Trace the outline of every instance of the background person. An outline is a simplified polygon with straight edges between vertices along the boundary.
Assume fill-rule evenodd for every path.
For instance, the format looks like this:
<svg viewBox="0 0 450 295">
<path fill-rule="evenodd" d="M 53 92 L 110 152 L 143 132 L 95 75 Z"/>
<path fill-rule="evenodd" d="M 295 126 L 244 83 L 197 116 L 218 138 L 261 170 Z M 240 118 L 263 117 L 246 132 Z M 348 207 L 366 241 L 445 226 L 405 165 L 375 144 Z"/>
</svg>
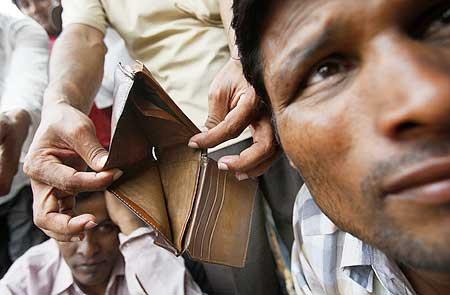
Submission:
<svg viewBox="0 0 450 295">
<path fill-rule="evenodd" d="M 33 225 L 32 204 L 32 195 L 28 179 L 22 171 L 24 157 L 39 122 L 43 94 L 48 80 L 48 40 L 44 31 L 33 21 L 25 17 L 11 5 L 10 13 L 5 11 L 0 12 L 0 277 L 5 273 L 11 262 L 33 245 L 43 241 L 46 237 Z"/>
<path fill-rule="evenodd" d="M 107 28 L 104 40 L 107 51 L 105 57 L 104 74 L 100 89 L 96 95 L 91 109 L 89 115 L 95 125 L 96 135 L 103 147 L 108 147 L 110 142 L 111 128 L 111 121 L 114 86 L 114 73 L 118 63 L 129 64 L 135 61 L 129 55 L 122 38 L 111 28 Z M 25 14 L 31 17 L 39 23 L 47 32 L 51 41 L 51 48 L 62 30 L 62 22 L 61 17 L 62 9 L 60 0 L 13 0 L 17 7 Z"/>
<path fill-rule="evenodd" d="M 111 194 L 107 192 L 95 192 L 83 194 L 77 197 L 75 212 L 96 215 L 98 225 L 84 233 L 82 241 L 74 242 L 57 242 L 52 239 L 32 248 L 16 261 L 5 276 L 0 282 L 0 293 L 6 295 L 59 294 L 109 294 L 113 295 L 140 294 L 203 294 L 184 267 L 184 260 L 180 257 L 176 257 L 167 251 L 153 244 L 154 232 L 144 224 Z"/>
</svg>

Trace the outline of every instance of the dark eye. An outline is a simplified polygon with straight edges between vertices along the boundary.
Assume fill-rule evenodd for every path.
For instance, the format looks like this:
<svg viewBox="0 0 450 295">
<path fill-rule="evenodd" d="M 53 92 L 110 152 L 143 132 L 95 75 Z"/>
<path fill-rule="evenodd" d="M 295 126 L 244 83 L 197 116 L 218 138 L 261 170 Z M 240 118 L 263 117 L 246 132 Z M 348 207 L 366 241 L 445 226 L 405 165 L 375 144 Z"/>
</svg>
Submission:
<svg viewBox="0 0 450 295">
<path fill-rule="evenodd" d="M 342 57 L 336 56 L 334 57 L 330 57 L 323 61 L 314 68 L 306 81 L 306 87 L 308 87 L 322 82 L 326 80 L 340 75 L 350 70 L 351 68 L 351 63 Z"/>
<path fill-rule="evenodd" d="M 427 12 L 426 13 L 422 20 L 418 30 L 416 30 L 415 37 L 426 40 L 435 41 L 450 40 L 450 6 L 447 2 L 447 4 L 436 7 Z"/>
</svg>

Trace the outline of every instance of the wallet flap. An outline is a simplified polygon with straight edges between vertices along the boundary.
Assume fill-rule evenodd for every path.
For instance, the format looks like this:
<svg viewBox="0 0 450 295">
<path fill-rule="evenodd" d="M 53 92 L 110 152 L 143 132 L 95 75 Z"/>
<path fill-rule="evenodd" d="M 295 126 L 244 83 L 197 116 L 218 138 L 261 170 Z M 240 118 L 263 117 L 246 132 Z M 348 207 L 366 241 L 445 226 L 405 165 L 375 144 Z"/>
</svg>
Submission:
<svg viewBox="0 0 450 295">
<path fill-rule="evenodd" d="M 138 120 L 131 109 L 132 103 L 128 98 L 133 87 L 134 83 L 134 78 L 129 70 L 127 70 L 120 64 L 115 73 L 115 79 L 114 102 L 111 123 L 111 132 L 112 132 L 108 159 L 105 165 L 105 169 L 109 169 L 118 167 L 122 169 L 133 165 L 144 159 L 148 158 L 148 154 L 150 146 L 141 129 L 137 128 Z"/>
<path fill-rule="evenodd" d="M 142 84 L 145 98 L 161 109 L 164 110 L 170 114 L 185 126 L 190 131 L 190 138 L 201 131 L 195 126 L 195 125 L 184 113 L 175 103 L 157 81 L 156 81 L 148 70 L 141 62 L 137 62 L 133 67 L 134 74 L 136 80 L 142 80 Z"/>
</svg>

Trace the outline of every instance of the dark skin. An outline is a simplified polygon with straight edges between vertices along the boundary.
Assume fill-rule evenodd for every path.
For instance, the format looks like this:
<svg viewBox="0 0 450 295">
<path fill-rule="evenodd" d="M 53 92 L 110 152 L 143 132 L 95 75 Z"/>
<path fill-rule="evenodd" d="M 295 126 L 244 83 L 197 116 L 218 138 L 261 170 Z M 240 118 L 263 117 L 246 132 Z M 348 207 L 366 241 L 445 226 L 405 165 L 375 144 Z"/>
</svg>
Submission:
<svg viewBox="0 0 450 295">
<path fill-rule="evenodd" d="M 300 170 L 318 205 L 340 228 L 377 247 L 398 261 L 416 291 L 420 294 L 448 294 L 450 286 L 450 45 L 449 2 L 424 0 L 370 0 L 364 1 L 342 0 L 289 0 L 273 2 L 262 33 L 261 52 L 264 67 L 264 78 L 283 147 L 293 164 Z"/>
<path fill-rule="evenodd" d="M 120 256 L 118 235 L 119 231 L 119 227 L 113 223 L 108 213 L 104 195 L 104 192 L 96 192 L 91 196 L 77 203 L 75 209 L 77 213 L 95 214 L 97 218 L 98 224 L 95 228 L 85 231 L 83 241 L 73 242 L 59 242 L 59 248 L 66 262 L 69 266 L 72 272 L 73 277 L 78 286 L 87 294 L 104 294 L 113 268 Z"/>
</svg>

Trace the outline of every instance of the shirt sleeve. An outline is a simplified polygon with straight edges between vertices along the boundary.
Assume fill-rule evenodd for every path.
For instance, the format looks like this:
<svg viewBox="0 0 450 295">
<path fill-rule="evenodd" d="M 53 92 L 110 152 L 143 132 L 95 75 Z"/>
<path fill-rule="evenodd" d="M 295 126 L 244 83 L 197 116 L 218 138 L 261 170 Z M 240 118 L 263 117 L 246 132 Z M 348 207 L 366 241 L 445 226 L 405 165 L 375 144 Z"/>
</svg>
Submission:
<svg viewBox="0 0 450 295">
<path fill-rule="evenodd" d="M 63 13 L 62 14 L 63 27 L 66 27 L 71 24 L 82 24 L 90 26 L 95 28 L 105 34 L 108 25 L 106 15 L 102 4 L 100 0 L 62 0 Z"/>
<path fill-rule="evenodd" d="M 33 137 L 39 123 L 43 97 L 45 89 L 48 83 L 48 72 L 49 46 L 47 34 L 37 23 L 28 18 L 20 18 L 8 17 L 4 31 L 6 35 L 5 41 L 10 53 L 9 60 L 5 79 L 4 83 L 5 87 L 1 99 L 0 111 L 4 112 L 13 110 L 22 109 L 27 111 L 31 118 L 31 124 L 27 139 L 23 147 L 23 155 L 25 154 Z"/>
<path fill-rule="evenodd" d="M 183 258 L 174 256 L 173 254 L 162 248 L 157 246 L 153 243 L 155 232 L 148 228 L 143 227 L 136 230 L 128 236 L 119 234 L 121 252 L 124 257 L 126 278 L 130 294 L 187 294 L 191 295 L 198 294 L 203 294 L 198 286 L 193 280 L 189 272 L 185 267 Z"/>
</svg>

